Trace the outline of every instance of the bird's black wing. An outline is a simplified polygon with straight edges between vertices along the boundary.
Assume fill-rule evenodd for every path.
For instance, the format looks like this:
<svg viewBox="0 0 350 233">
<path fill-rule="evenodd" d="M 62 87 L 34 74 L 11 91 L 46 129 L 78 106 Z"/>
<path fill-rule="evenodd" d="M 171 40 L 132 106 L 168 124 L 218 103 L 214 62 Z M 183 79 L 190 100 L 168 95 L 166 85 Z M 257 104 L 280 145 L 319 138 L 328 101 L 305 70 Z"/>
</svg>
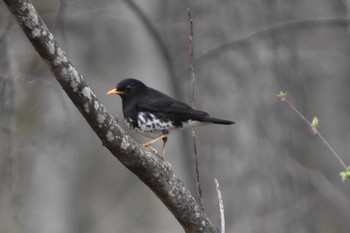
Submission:
<svg viewBox="0 0 350 233">
<path fill-rule="evenodd" d="M 177 115 L 188 116 L 191 118 L 209 116 L 209 114 L 205 112 L 197 110 L 186 104 L 162 93 L 154 89 L 150 89 L 148 95 L 139 102 L 136 106 L 137 111 L 146 111 L 156 113 L 172 114 Z"/>
</svg>

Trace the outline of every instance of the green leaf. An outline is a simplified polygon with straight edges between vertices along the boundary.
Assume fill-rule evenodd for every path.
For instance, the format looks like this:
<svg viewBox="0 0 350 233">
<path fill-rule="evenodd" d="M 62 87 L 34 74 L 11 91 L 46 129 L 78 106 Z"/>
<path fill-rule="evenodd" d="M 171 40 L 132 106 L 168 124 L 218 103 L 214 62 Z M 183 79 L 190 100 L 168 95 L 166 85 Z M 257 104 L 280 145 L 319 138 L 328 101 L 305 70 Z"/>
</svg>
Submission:
<svg viewBox="0 0 350 233">
<path fill-rule="evenodd" d="M 342 182 L 344 182 L 348 179 L 350 179 L 350 166 L 344 171 L 340 172 L 340 174 L 339 174 L 341 178 Z"/>
<path fill-rule="evenodd" d="M 318 133 L 319 127 L 319 121 L 317 117 L 315 116 L 312 121 L 311 125 L 313 133 L 316 134 Z"/>
<path fill-rule="evenodd" d="M 280 93 L 276 96 L 282 101 L 284 101 L 286 99 L 287 93 L 282 91 L 280 91 Z"/>
</svg>

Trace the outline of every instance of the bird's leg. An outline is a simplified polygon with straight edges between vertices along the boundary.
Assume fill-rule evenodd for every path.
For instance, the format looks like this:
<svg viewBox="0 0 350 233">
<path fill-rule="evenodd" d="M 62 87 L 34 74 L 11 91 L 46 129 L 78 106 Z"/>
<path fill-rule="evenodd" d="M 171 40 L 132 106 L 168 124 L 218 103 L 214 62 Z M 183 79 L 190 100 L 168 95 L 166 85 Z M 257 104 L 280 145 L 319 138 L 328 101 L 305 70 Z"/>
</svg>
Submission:
<svg viewBox="0 0 350 233">
<path fill-rule="evenodd" d="M 162 135 L 165 137 L 162 137 L 163 142 L 162 153 L 162 157 L 164 161 L 165 158 L 165 152 L 166 146 L 168 139 L 168 135 Z"/>
<path fill-rule="evenodd" d="M 161 135 L 161 136 L 151 140 L 152 141 L 147 142 L 141 145 L 148 148 L 154 152 L 157 153 L 157 150 L 154 148 L 150 146 L 152 144 L 159 140 L 165 138 L 163 137 L 167 137 L 167 135 Z"/>
</svg>

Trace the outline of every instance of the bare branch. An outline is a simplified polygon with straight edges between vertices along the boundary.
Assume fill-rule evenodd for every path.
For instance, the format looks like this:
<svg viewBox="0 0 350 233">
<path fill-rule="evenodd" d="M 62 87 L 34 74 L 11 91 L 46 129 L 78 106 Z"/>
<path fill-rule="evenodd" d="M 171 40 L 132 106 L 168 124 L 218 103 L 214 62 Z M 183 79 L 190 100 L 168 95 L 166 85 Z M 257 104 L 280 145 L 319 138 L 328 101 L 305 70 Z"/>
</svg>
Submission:
<svg viewBox="0 0 350 233">
<path fill-rule="evenodd" d="M 220 212 L 221 231 L 219 232 L 224 233 L 225 233 L 225 222 L 224 207 L 223 200 L 220 188 L 219 183 L 217 179 L 214 179 L 214 183 L 215 181 L 218 196 Z"/>
<path fill-rule="evenodd" d="M 9 10 L 16 18 L 18 23 L 36 50 L 42 58 L 48 65 L 51 71 L 64 90 L 105 146 L 111 153 L 151 189 L 172 213 L 187 232 L 218 232 L 218 230 L 207 217 L 202 209 L 181 182 L 175 175 L 169 166 L 162 160 L 160 156 L 153 154 L 138 144 L 122 130 L 120 126 L 107 111 L 105 107 L 99 102 L 96 96 L 72 64 L 67 58 L 64 51 L 60 47 L 38 14 L 29 0 L 4 0 Z"/>
<path fill-rule="evenodd" d="M 195 83 L 196 77 L 194 69 L 194 61 L 193 40 L 193 19 L 190 12 L 190 10 L 188 7 L 187 12 L 190 20 L 190 24 L 189 45 L 189 59 L 191 71 L 191 106 L 194 107 L 195 91 Z M 200 180 L 199 166 L 197 148 L 197 140 L 196 131 L 194 127 L 192 129 L 192 135 L 194 154 L 195 167 L 196 177 L 197 191 L 198 193 L 201 206 L 204 211 L 204 204 L 203 200 L 201 187 Z"/>
</svg>

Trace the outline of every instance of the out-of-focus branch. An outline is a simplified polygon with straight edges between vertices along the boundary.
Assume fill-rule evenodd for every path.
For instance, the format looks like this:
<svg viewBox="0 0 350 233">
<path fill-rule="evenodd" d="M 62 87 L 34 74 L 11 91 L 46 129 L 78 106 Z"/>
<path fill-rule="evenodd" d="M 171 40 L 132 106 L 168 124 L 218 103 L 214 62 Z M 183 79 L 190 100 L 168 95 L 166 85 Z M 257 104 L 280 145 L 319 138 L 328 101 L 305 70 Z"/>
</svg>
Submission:
<svg viewBox="0 0 350 233">
<path fill-rule="evenodd" d="M 153 39 L 164 60 L 166 67 L 170 75 L 171 79 L 175 81 L 175 73 L 172 62 L 169 50 L 168 49 L 161 37 L 161 36 L 154 26 L 152 24 L 150 20 L 147 16 L 133 0 L 124 0 L 124 1 L 130 8 L 140 20 L 140 21 L 144 26 L 148 32 L 149 32 Z"/>
<path fill-rule="evenodd" d="M 253 32 L 227 43 L 220 46 L 204 54 L 194 61 L 196 64 L 203 63 L 210 59 L 215 58 L 222 53 L 229 51 L 235 48 L 241 48 L 250 44 L 254 39 L 266 36 L 270 37 L 273 35 L 279 35 L 284 32 L 293 33 L 297 30 L 312 28 L 321 27 L 333 26 L 342 27 L 346 28 L 349 22 L 350 22 L 350 18 L 321 18 L 306 20 L 296 20 L 278 23 L 265 27 Z"/>
<path fill-rule="evenodd" d="M 0 168 L 3 172 L 0 176 L 0 181 L 2 185 L 2 205 L 1 209 L 6 209 L 6 213 L 2 213 L 2 219 L 9 219 L 8 231 L 14 232 L 18 230 L 19 222 L 19 215 L 21 204 L 21 182 L 18 149 L 17 121 L 15 111 L 16 96 L 15 93 L 16 85 L 13 58 L 9 51 L 9 47 L 10 39 L 6 35 L 14 24 L 9 13 L 7 16 L 2 17 L 3 30 L 0 35 L 0 51 L 2 52 L 2 56 L 0 59 L 0 114 L 0 144 L 2 155 L 0 159 Z"/>
<path fill-rule="evenodd" d="M 65 53 L 60 47 L 42 20 L 29 0 L 4 0 L 10 12 L 14 15 L 22 29 L 36 50 L 42 58 L 48 65 L 51 71 L 64 90 L 102 142 L 105 147 L 109 149 L 111 153 L 131 171 L 141 179 L 158 197 L 168 208 L 187 232 L 218 232 L 218 230 L 207 217 L 190 193 L 176 176 L 167 164 L 160 157 L 153 154 L 146 150 L 126 134 L 107 111 L 105 107 L 100 103 L 95 95 L 79 73 L 65 55 Z"/>
</svg>

